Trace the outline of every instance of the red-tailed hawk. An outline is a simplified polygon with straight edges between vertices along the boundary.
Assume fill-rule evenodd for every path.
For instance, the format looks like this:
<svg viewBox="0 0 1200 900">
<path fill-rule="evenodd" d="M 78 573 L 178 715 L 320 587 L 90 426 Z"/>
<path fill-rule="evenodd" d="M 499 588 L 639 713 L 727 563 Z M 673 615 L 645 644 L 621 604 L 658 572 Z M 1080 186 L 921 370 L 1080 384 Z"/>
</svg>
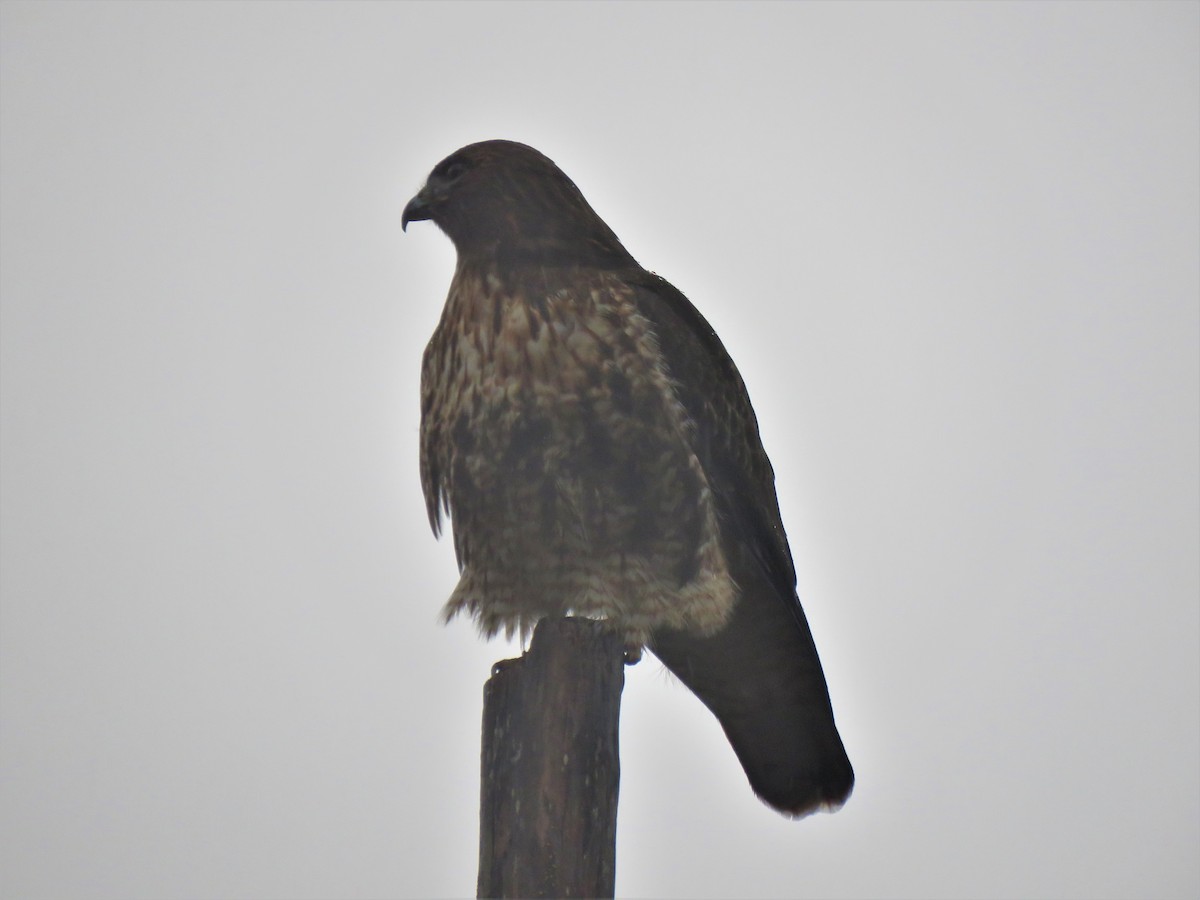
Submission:
<svg viewBox="0 0 1200 900">
<path fill-rule="evenodd" d="M 845 802 L 854 776 L 836 727 L 818 655 L 795 590 L 795 574 L 775 495 L 774 476 L 742 378 L 711 326 L 678 290 L 637 263 L 564 173 L 540 152 L 516 142 L 489 141 L 467 146 L 440 162 L 403 212 L 402 223 L 431 219 L 452 239 L 458 261 L 443 315 L 423 357 L 421 398 L 421 478 L 432 528 L 439 533 L 443 512 L 451 517 L 461 578 L 446 607 L 447 617 L 466 610 L 486 633 L 528 631 L 539 618 L 570 613 L 607 618 L 634 644 L 646 646 L 717 715 L 757 795 L 783 813 L 796 816 Z"/>
</svg>

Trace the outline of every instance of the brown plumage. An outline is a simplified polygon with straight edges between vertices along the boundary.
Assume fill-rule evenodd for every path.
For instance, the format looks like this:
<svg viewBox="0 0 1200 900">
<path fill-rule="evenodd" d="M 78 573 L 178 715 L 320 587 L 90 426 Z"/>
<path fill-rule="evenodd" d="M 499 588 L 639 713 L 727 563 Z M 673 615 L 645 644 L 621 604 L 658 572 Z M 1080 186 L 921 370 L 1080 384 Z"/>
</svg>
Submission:
<svg viewBox="0 0 1200 900">
<path fill-rule="evenodd" d="M 680 292 L 637 264 L 568 178 L 545 156 L 521 143 L 490 141 L 463 148 L 438 164 L 404 212 L 402 223 L 431 218 L 453 240 L 459 257 L 442 318 L 425 353 L 422 371 L 421 474 L 431 525 L 439 533 L 443 512 L 450 515 L 461 576 L 445 615 L 468 611 L 486 633 L 528 631 L 539 618 L 574 613 L 608 618 L 634 644 L 645 644 L 717 715 L 758 796 L 790 816 L 841 805 L 852 790 L 853 773 L 836 728 L 817 652 L 795 592 L 795 572 L 779 513 L 772 471 L 742 379 L 712 328 Z"/>
</svg>

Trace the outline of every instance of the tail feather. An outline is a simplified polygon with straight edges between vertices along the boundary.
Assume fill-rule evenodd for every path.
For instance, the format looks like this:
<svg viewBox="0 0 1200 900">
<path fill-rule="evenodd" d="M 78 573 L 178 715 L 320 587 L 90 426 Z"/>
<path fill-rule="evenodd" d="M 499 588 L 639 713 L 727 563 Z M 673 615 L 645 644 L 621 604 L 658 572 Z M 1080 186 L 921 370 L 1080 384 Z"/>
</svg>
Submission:
<svg viewBox="0 0 1200 900">
<path fill-rule="evenodd" d="M 712 637 L 699 637 L 682 631 L 662 629 L 652 635 L 651 650 L 718 718 L 757 796 L 783 814 L 799 817 L 821 809 L 835 810 L 848 798 L 854 783 L 853 770 L 837 730 L 822 669 L 806 619 L 794 594 L 783 596 L 764 578 L 743 586 L 729 623 Z"/>
</svg>

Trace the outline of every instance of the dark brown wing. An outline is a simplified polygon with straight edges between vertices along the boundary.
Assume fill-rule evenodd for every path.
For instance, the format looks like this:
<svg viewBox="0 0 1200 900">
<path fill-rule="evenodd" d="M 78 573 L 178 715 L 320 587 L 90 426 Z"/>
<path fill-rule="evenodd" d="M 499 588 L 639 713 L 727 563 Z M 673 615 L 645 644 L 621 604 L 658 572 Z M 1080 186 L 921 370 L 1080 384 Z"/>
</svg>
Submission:
<svg viewBox="0 0 1200 900">
<path fill-rule="evenodd" d="M 793 816 L 840 805 L 852 790 L 854 775 L 835 724 L 823 673 L 809 627 L 795 592 L 795 571 L 779 513 L 772 467 L 762 447 L 756 418 L 740 375 L 711 326 L 679 291 L 658 276 L 638 271 L 628 278 L 639 289 L 639 310 L 654 324 L 661 350 L 680 399 L 695 425 L 695 447 L 717 501 L 722 539 L 740 595 L 729 625 L 708 638 L 662 628 L 652 638 L 652 650 L 718 717 L 757 795 L 774 807 Z"/>
<path fill-rule="evenodd" d="M 627 278 L 639 288 L 639 309 L 653 323 L 662 353 L 677 385 L 677 394 L 696 426 L 695 447 L 713 489 L 720 495 L 729 524 L 750 537 L 764 568 L 783 591 L 794 588 L 796 579 L 793 562 L 781 519 L 775 488 L 773 467 L 761 444 L 758 423 L 740 373 L 712 327 L 684 295 L 663 278 L 643 270 Z"/>
</svg>

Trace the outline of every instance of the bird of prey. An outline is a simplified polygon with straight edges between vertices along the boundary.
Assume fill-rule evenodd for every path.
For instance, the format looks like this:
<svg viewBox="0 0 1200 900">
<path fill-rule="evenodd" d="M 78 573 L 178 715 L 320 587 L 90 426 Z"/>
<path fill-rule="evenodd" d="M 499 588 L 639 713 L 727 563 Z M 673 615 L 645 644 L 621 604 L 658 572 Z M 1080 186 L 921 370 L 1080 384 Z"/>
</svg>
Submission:
<svg viewBox="0 0 1200 900">
<path fill-rule="evenodd" d="M 450 515 L 461 576 L 444 613 L 469 612 L 485 634 L 528 632 L 539 618 L 571 613 L 608 619 L 634 647 L 646 646 L 717 716 L 758 797 L 790 817 L 841 806 L 855 780 L 835 722 L 818 654 L 795 590 L 795 570 L 779 512 L 771 464 L 762 446 L 755 415 L 739 372 L 712 328 L 681 292 L 637 263 L 568 177 L 548 157 L 521 143 L 494 140 L 465 146 L 439 163 L 402 213 L 402 224 L 431 219 L 453 241 L 458 259 L 442 316 L 423 356 L 421 385 L 420 471 L 431 527 L 440 534 L 442 514 Z"/>
</svg>

